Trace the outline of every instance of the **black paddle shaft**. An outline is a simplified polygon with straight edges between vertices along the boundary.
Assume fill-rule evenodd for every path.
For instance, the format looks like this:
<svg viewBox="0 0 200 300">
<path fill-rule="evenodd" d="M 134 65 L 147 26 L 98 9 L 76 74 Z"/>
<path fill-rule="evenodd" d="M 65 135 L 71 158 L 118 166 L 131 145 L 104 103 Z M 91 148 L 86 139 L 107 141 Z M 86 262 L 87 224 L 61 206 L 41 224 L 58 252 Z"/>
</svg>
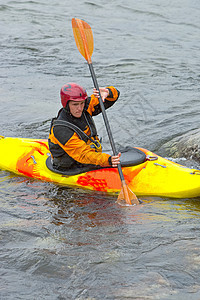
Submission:
<svg viewBox="0 0 200 300">
<path fill-rule="evenodd" d="M 119 153 L 117 153 L 114 141 L 111 130 L 110 126 L 105 109 L 102 98 L 101 96 L 99 87 L 92 63 L 88 63 L 89 69 L 91 73 L 92 78 L 94 85 L 94 86 L 99 92 L 99 101 L 103 117 L 107 131 L 109 139 L 114 156 L 115 156 Z M 123 172 L 122 171 L 121 164 L 118 164 L 118 170 L 121 180 L 124 180 Z"/>
</svg>

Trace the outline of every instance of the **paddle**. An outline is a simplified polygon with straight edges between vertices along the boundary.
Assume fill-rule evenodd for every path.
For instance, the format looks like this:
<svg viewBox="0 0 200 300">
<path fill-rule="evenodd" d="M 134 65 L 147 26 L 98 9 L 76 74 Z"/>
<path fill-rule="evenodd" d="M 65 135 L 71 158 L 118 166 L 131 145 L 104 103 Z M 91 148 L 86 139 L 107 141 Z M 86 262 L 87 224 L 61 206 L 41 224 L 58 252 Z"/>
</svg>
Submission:
<svg viewBox="0 0 200 300">
<path fill-rule="evenodd" d="M 119 153 L 117 153 L 114 141 L 108 120 L 102 98 L 100 92 L 99 87 L 92 63 L 91 58 L 93 51 L 94 46 L 93 37 L 92 31 L 90 26 L 85 21 L 78 19 L 72 18 L 72 24 L 73 32 L 76 44 L 78 49 L 81 54 L 86 60 L 88 64 L 89 68 L 95 88 L 99 91 L 99 101 L 104 121 L 114 156 L 115 156 Z M 122 188 L 119 194 L 117 202 L 122 204 L 125 199 L 126 203 L 127 204 L 131 205 L 140 204 L 136 196 L 128 187 L 125 181 L 121 166 L 121 164 L 118 164 L 118 170 L 120 178 L 122 184 Z"/>
</svg>

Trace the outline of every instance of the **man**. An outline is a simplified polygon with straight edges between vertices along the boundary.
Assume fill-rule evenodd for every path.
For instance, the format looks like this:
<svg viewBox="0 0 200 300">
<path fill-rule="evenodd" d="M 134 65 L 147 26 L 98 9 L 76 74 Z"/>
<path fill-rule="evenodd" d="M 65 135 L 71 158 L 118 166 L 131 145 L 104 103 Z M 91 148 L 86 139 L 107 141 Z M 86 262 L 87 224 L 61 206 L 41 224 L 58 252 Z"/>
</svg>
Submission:
<svg viewBox="0 0 200 300">
<path fill-rule="evenodd" d="M 120 162 L 120 153 L 116 156 L 111 156 L 105 153 L 102 153 L 102 149 L 95 125 L 92 116 L 98 115 L 101 111 L 99 100 L 99 92 L 94 88 L 93 93 L 89 98 L 85 89 L 76 83 L 68 83 L 61 88 L 60 95 L 63 108 L 58 112 L 58 116 L 52 120 L 49 137 L 49 147 L 53 160 L 54 169 L 63 170 L 88 164 L 104 167 L 116 167 Z M 111 86 L 106 88 L 100 88 L 100 90 L 105 109 L 107 109 L 115 103 L 119 96 L 119 91 Z"/>
</svg>

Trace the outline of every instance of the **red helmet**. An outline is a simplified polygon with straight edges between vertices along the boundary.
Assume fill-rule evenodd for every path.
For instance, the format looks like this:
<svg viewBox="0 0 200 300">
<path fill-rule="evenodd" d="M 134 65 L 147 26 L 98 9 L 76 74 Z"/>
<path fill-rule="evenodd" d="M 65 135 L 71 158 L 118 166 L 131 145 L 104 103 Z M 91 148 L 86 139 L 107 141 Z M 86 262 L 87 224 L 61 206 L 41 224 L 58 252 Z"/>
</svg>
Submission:
<svg viewBox="0 0 200 300">
<path fill-rule="evenodd" d="M 72 100 L 73 101 L 82 101 L 87 99 L 87 97 L 88 97 L 85 89 L 79 85 L 75 83 L 66 83 L 61 89 L 60 93 L 62 106 L 65 108 L 68 102 L 68 101 Z"/>
</svg>

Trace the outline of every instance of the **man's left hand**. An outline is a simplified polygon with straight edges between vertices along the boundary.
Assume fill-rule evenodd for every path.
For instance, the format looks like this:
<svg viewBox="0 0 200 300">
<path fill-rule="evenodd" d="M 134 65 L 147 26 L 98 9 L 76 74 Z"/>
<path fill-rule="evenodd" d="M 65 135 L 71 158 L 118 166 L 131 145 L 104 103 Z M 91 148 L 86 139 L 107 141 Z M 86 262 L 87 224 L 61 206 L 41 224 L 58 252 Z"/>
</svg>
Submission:
<svg viewBox="0 0 200 300">
<path fill-rule="evenodd" d="M 99 88 L 101 95 L 101 97 L 104 103 L 104 100 L 108 97 L 109 93 L 109 90 L 106 88 Z M 99 91 L 94 88 L 93 91 L 94 96 L 98 98 L 99 98 Z"/>
</svg>

